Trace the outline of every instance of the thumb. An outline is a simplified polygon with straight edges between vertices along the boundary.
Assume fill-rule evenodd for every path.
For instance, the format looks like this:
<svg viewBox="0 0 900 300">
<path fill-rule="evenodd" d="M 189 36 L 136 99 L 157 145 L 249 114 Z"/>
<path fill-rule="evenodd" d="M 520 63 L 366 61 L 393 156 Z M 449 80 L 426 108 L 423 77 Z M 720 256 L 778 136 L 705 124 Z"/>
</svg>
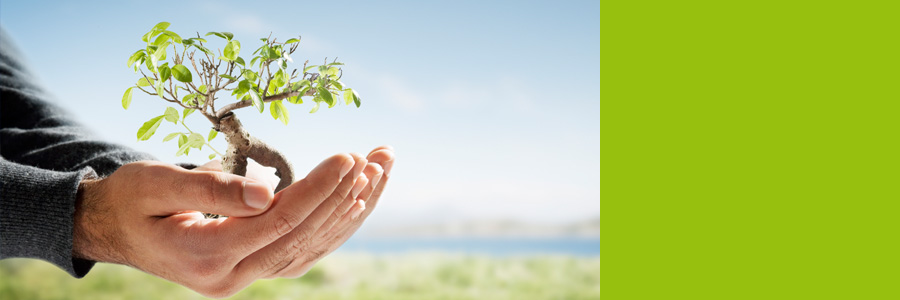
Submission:
<svg viewBox="0 0 900 300">
<path fill-rule="evenodd" d="M 165 206 L 161 208 L 164 213 L 170 213 L 191 210 L 228 216 L 244 217 L 258 215 L 264 212 L 272 203 L 273 193 L 271 187 L 261 182 L 236 175 L 213 171 L 202 171 L 180 170 L 172 178 L 179 188 L 170 189 L 160 202 Z"/>
</svg>

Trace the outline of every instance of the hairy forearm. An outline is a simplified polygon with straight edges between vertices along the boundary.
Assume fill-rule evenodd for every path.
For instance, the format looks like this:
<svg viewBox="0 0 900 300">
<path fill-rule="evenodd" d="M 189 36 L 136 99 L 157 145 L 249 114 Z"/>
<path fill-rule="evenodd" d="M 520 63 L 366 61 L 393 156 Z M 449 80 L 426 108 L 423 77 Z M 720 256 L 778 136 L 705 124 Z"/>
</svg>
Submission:
<svg viewBox="0 0 900 300">
<path fill-rule="evenodd" d="M 75 207 L 73 230 L 73 256 L 93 261 L 123 264 L 129 264 L 121 253 L 122 245 L 116 242 L 117 238 L 122 235 L 115 223 L 115 216 L 110 214 L 110 208 L 105 206 L 101 200 L 106 193 L 101 179 L 85 179 L 79 185 Z"/>
</svg>

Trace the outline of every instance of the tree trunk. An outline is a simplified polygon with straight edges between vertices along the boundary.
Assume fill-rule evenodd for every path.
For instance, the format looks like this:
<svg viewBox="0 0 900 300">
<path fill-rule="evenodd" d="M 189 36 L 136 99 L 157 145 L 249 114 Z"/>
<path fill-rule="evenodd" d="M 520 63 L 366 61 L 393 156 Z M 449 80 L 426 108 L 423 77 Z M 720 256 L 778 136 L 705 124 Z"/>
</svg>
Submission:
<svg viewBox="0 0 900 300">
<path fill-rule="evenodd" d="M 240 122 L 234 113 L 230 112 L 219 119 L 219 123 L 216 130 L 224 134 L 228 143 L 228 148 L 223 159 L 222 165 L 225 172 L 242 176 L 246 176 L 247 166 L 247 159 L 251 158 L 261 165 L 276 168 L 276 175 L 281 179 L 275 190 L 276 193 L 293 183 L 294 179 L 293 167 L 284 155 L 269 145 L 254 137 L 249 135 Z"/>
</svg>

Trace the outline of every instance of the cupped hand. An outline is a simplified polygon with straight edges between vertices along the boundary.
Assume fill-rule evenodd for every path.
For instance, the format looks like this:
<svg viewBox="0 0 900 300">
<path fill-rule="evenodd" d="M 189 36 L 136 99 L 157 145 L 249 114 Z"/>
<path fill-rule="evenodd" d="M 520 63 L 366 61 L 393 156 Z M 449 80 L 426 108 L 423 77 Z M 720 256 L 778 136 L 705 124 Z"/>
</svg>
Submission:
<svg viewBox="0 0 900 300">
<path fill-rule="evenodd" d="M 337 248 L 358 228 L 380 196 L 393 162 L 393 153 L 388 146 L 373 151 L 367 158 L 354 154 L 339 154 L 326 159 L 303 179 L 273 196 L 269 184 L 248 178 L 209 170 L 186 170 L 176 166 L 157 162 L 138 162 L 125 165 L 107 178 L 82 183 L 76 208 L 74 251 L 75 256 L 97 261 L 125 264 L 185 286 L 207 296 L 223 297 L 232 295 L 259 278 L 292 277 L 301 275 L 323 256 Z M 231 216 L 224 219 L 204 219 L 200 211 Z"/>
</svg>

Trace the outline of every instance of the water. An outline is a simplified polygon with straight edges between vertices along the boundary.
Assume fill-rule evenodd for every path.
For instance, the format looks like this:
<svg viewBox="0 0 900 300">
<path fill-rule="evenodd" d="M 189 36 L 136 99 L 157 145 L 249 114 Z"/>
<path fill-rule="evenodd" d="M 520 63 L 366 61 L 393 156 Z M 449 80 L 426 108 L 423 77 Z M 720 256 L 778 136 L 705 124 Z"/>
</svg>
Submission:
<svg viewBox="0 0 900 300">
<path fill-rule="evenodd" d="M 498 256 L 555 254 L 585 256 L 598 256 L 600 252 L 600 245 L 599 238 L 351 238 L 337 251 L 346 252 L 364 252 L 378 254 L 393 254 L 413 252 L 441 252 L 475 254 L 482 254 Z"/>
</svg>

